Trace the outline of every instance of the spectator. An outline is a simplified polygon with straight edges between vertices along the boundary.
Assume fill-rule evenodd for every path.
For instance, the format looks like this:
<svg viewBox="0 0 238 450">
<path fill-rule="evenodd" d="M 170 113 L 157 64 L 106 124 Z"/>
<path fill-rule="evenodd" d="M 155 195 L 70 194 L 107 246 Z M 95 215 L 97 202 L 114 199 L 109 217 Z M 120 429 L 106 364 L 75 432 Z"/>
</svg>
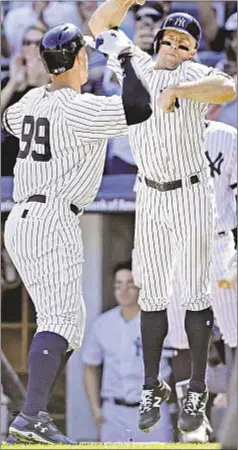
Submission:
<svg viewBox="0 0 238 450">
<path fill-rule="evenodd" d="M 235 76 L 237 72 L 237 13 L 235 13 L 230 16 L 226 22 L 225 27 L 225 43 L 224 50 L 225 48 L 226 57 L 222 60 L 218 62 L 217 67 L 221 70 L 225 71 L 229 76 Z"/>
<path fill-rule="evenodd" d="M 226 31 L 225 40 L 225 58 L 218 62 L 216 67 L 221 70 L 225 72 L 229 75 L 237 79 L 237 13 L 235 13 L 230 16 L 226 22 L 225 27 L 225 33 Z M 237 98 L 230 102 L 220 105 L 211 105 L 209 110 L 208 117 L 210 120 L 214 120 L 226 123 L 232 126 L 237 127 Z"/>
<path fill-rule="evenodd" d="M 105 93 L 102 86 L 103 82 L 103 74 L 105 69 L 106 63 L 106 59 L 102 53 L 96 51 L 89 47 L 87 47 L 89 70 L 88 81 L 82 88 L 82 93 L 89 92 L 98 95 L 104 95 Z M 93 13 L 97 8 L 97 2 L 93 1 L 77 1 L 76 4 L 78 18 L 77 20 L 81 23 L 80 28 L 83 34 L 91 36 L 91 32 L 88 26 L 88 22 L 91 17 Z"/>
<path fill-rule="evenodd" d="M 143 363 L 140 332 L 140 310 L 137 302 L 138 296 L 138 290 L 135 286 L 132 278 L 131 261 L 116 265 L 114 272 L 114 295 L 118 305 L 105 313 L 101 314 L 94 323 L 86 339 L 83 350 L 84 376 L 86 392 L 89 400 L 94 420 L 97 427 L 101 442 L 124 442 L 130 440 L 143 442 L 148 441 L 165 442 L 171 440 L 172 433 L 167 403 L 161 406 L 162 416 L 158 425 L 154 430 L 147 434 L 140 431 L 137 425 L 137 418 L 141 384 L 143 380 Z M 169 375 L 169 368 L 164 357 L 162 363 L 163 376 Z M 102 380 L 100 382 L 100 367 L 103 363 Z"/>
<path fill-rule="evenodd" d="M 11 0 L 9 1 L 5 1 L 2 3 L 8 3 L 7 10 L 10 10 L 24 6 L 27 6 L 32 2 L 28 1 L 20 1 L 20 2 L 16 0 L 16 1 Z"/>
<path fill-rule="evenodd" d="M 80 18 L 81 24 L 80 29 L 83 35 L 91 35 L 91 32 L 88 26 L 88 23 L 92 15 L 96 10 L 98 6 L 96 1 L 78 1 L 76 2 L 78 14 Z"/>
<path fill-rule="evenodd" d="M 172 13 L 172 7 L 173 1 L 163 1 L 162 3 L 164 11 L 165 16 L 170 15 L 168 14 Z"/>
<path fill-rule="evenodd" d="M 78 20 L 76 8 L 67 2 L 58 4 L 58 2 L 43 1 L 33 0 L 32 2 L 28 2 L 28 5 L 12 9 L 7 14 L 4 23 L 4 27 L 6 36 L 11 53 L 16 54 L 20 51 L 20 44 L 24 33 L 30 26 L 38 24 L 40 22 L 50 28 L 59 25 L 60 23 L 71 22 L 78 26 L 81 24 L 76 21 Z"/>
<path fill-rule="evenodd" d="M 21 48 L 21 52 L 19 56 L 13 56 L 10 63 L 10 76 L 3 79 L 1 85 L 2 90 L 1 95 L 1 115 L 7 107 L 18 101 L 32 88 L 44 85 L 48 82 L 49 78 L 48 74 L 46 72 L 39 54 L 38 46 L 41 39 L 46 30 L 41 24 L 37 26 L 31 26 L 24 34 Z M 2 132 L 2 176 L 13 176 L 13 169 L 19 148 L 18 139 L 13 136 L 4 134 Z"/>
<path fill-rule="evenodd" d="M 153 1 L 148 1 L 145 5 L 141 6 L 137 5 L 134 7 L 135 15 L 135 22 L 136 20 L 135 30 L 134 43 L 142 49 L 151 55 L 153 55 L 154 51 L 153 44 L 155 34 L 162 22 L 165 17 L 163 6 L 161 2 Z"/>
<path fill-rule="evenodd" d="M 213 6 L 213 2 L 211 1 L 198 1 L 200 17 L 200 21 L 207 41 L 212 51 L 219 52 L 224 50 L 225 44 L 226 34 L 226 30 L 224 24 L 228 17 L 233 13 L 237 11 L 237 2 L 233 1 L 219 2 L 215 2 L 221 4 L 220 7 L 225 8 L 223 12 L 223 20 L 219 22 L 219 18 L 218 11 Z"/>
</svg>

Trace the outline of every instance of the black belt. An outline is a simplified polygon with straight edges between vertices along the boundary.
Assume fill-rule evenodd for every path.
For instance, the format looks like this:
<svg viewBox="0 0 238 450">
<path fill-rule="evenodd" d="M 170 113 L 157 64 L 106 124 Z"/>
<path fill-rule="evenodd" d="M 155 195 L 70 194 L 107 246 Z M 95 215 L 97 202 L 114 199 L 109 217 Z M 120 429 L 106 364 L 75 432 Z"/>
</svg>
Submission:
<svg viewBox="0 0 238 450">
<path fill-rule="evenodd" d="M 46 203 L 46 196 L 44 195 L 32 195 L 34 196 L 30 196 L 26 201 L 27 202 L 31 202 Z M 70 204 L 70 209 L 76 216 L 79 212 L 79 210 L 77 206 L 73 204 Z"/>
<path fill-rule="evenodd" d="M 158 190 L 162 192 L 173 190 L 177 189 L 182 187 L 182 180 L 177 180 L 170 182 L 163 183 L 159 183 L 149 179 L 146 177 L 144 177 L 144 178 L 146 185 L 150 187 Z M 189 178 L 191 184 L 195 184 L 199 182 L 199 179 L 197 175 L 194 175 Z M 139 181 L 142 181 L 139 175 Z"/>
<path fill-rule="evenodd" d="M 104 398 L 103 401 L 110 401 L 114 403 L 115 404 L 124 406 L 129 407 L 138 407 L 140 403 L 138 402 L 133 403 L 129 403 L 122 399 L 112 398 L 108 399 L 110 398 Z"/>
</svg>

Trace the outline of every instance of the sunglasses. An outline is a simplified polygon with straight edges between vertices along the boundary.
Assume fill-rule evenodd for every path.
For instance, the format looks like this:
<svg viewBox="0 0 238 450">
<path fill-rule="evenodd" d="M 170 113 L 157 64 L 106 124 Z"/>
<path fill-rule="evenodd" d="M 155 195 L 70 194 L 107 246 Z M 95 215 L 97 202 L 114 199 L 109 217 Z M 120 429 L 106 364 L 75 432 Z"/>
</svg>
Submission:
<svg viewBox="0 0 238 450">
<path fill-rule="evenodd" d="M 170 47 L 174 44 L 172 42 L 165 40 L 163 40 L 159 43 L 162 45 Z M 185 46 L 187 45 L 179 44 L 178 47 L 181 50 L 189 52 L 187 51 L 189 51 L 189 47 Z"/>
<path fill-rule="evenodd" d="M 32 44 L 36 46 L 39 46 L 41 41 L 42 40 L 23 40 L 23 45 L 28 46 L 30 46 Z"/>
<path fill-rule="evenodd" d="M 157 21 L 161 19 L 161 16 L 156 14 L 145 14 L 140 16 L 138 16 L 140 15 L 136 16 L 136 21 L 141 21 L 145 18 L 147 17 L 151 18 L 154 23 L 159 22 Z"/>
</svg>

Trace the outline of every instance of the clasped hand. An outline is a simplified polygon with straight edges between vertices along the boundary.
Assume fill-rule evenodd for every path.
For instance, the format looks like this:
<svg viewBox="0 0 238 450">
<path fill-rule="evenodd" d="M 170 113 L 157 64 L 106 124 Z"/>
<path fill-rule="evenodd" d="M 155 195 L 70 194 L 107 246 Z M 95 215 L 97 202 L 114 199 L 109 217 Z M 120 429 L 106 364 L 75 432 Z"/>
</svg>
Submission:
<svg viewBox="0 0 238 450">
<path fill-rule="evenodd" d="M 131 51 L 132 47 L 132 42 L 126 35 L 123 31 L 111 29 L 107 31 L 100 33 L 96 38 L 95 48 L 104 54 L 109 55 L 113 55 L 118 57 L 121 54 L 126 53 Z"/>
</svg>

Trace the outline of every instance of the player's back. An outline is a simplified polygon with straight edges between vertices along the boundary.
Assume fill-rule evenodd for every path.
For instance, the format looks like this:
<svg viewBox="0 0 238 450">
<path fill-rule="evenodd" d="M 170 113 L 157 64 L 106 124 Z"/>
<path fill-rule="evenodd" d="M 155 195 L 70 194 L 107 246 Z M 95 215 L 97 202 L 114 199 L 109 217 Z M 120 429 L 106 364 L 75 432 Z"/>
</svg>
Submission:
<svg viewBox="0 0 238 450">
<path fill-rule="evenodd" d="M 237 132 L 235 128 L 224 123 L 211 121 L 209 122 L 205 134 L 204 145 L 204 149 L 210 170 L 210 174 L 215 179 L 216 202 L 218 215 L 218 231 L 226 231 L 236 227 L 236 208 L 235 191 L 237 187 Z"/>
<path fill-rule="evenodd" d="M 19 152 L 14 170 L 14 186 L 13 199 L 18 202 L 26 199 L 35 194 L 43 194 L 48 196 L 66 198 L 79 207 L 84 207 L 92 202 L 98 190 L 102 176 L 106 153 L 106 142 L 111 133 L 124 134 L 127 130 L 121 98 L 114 96 L 110 103 L 106 97 L 96 97 L 90 94 L 80 94 L 70 88 L 63 88 L 52 91 L 46 87 L 41 87 L 30 91 L 22 100 L 7 110 L 5 121 L 8 129 L 19 138 Z M 117 125 L 113 126 L 117 120 Z"/>
</svg>

